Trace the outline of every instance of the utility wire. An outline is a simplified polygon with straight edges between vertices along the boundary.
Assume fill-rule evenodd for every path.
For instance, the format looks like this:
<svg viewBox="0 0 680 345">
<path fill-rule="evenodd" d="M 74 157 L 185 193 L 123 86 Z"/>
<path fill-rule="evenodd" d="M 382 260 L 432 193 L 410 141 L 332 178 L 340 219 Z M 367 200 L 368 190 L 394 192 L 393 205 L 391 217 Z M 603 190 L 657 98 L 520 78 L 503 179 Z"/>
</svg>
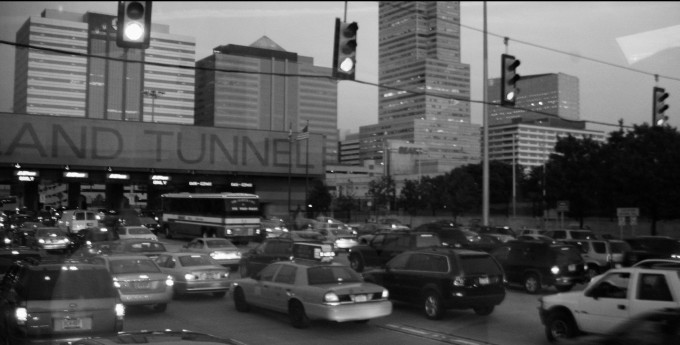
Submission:
<svg viewBox="0 0 680 345">
<path fill-rule="evenodd" d="M 157 62 L 131 60 L 115 57 L 90 54 L 54 48 L 17 43 L 4 40 L 0 40 L 0 44 L 4 44 L 13 46 L 20 48 L 32 49 L 51 52 L 57 54 L 63 54 L 121 62 L 134 63 L 139 63 L 163 67 L 216 72 L 246 74 L 265 75 L 287 77 L 313 78 L 333 80 L 338 81 L 338 79 L 330 75 L 295 74 L 285 73 L 266 72 L 216 68 L 210 68 L 172 64 Z M 483 104 L 503 107 L 499 103 L 487 102 L 473 99 L 423 91 L 417 91 L 363 81 L 358 80 L 354 80 L 356 83 L 373 86 L 380 88 L 411 93 L 415 95 L 430 96 L 465 102 Z M 558 118 L 565 121 L 597 124 L 601 125 L 632 128 L 621 124 L 615 124 L 599 122 L 588 120 L 572 120 L 562 118 L 555 114 L 515 106 L 510 109 L 521 110 L 534 113 Z"/>
</svg>

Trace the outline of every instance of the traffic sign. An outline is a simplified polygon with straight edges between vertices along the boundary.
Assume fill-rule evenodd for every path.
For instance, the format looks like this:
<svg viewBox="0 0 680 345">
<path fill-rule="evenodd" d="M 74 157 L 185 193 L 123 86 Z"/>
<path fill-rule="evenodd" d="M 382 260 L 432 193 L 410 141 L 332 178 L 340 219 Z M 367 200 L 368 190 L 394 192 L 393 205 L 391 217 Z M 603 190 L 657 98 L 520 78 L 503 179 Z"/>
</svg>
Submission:
<svg viewBox="0 0 680 345">
<path fill-rule="evenodd" d="M 622 217 L 638 217 L 639 215 L 639 208 L 617 208 L 617 216 Z"/>
</svg>

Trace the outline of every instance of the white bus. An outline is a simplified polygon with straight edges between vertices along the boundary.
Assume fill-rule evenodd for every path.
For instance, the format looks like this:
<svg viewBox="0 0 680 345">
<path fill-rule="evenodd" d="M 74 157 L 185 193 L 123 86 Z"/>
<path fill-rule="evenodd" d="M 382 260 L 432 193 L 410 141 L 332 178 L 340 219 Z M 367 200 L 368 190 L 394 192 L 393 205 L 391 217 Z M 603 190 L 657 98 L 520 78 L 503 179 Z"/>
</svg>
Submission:
<svg viewBox="0 0 680 345">
<path fill-rule="evenodd" d="M 244 242 L 261 239 L 263 236 L 260 224 L 259 198 L 256 194 L 240 193 L 170 193 L 161 196 L 163 213 L 161 225 L 166 238 L 170 239 L 174 237 L 221 237 L 229 239 L 235 242 Z"/>
</svg>

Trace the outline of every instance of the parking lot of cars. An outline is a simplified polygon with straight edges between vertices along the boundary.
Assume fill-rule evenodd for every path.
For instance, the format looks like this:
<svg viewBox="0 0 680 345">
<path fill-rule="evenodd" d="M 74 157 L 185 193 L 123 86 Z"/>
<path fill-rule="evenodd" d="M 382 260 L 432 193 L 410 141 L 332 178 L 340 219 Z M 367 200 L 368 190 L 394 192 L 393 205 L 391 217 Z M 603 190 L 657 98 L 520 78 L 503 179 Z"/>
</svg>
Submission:
<svg viewBox="0 0 680 345">
<path fill-rule="evenodd" d="M 123 324 L 125 307 L 148 306 L 151 311 L 162 312 L 178 297 L 199 294 L 218 299 L 230 293 L 229 300 L 239 312 L 268 308 L 285 315 L 294 327 L 306 328 L 316 319 L 346 322 L 362 322 L 390 315 L 392 308 L 383 303 L 392 301 L 415 306 L 428 319 L 441 319 L 450 309 L 469 310 L 480 317 L 492 314 L 506 299 L 507 289 L 519 287 L 533 294 L 540 294 L 545 305 L 569 306 L 580 299 L 604 301 L 608 298 L 603 289 L 588 290 L 595 284 L 617 272 L 634 263 L 636 256 L 628 241 L 608 239 L 555 239 L 551 241 L 509 239 L 495 242 L 490 254 L 480 247 L 457 248 L 434 233 L 423 233 L 417 229 L 383 230 L 372 236 L 371 243 L 351 245 L 348 252 L 318 229 L 288 231 L 247 246 L 222 245 L 226 239 L 203 237 L 169 246 L 165 239 L 117 239 L 121 234 L 106 227 L 83 228 L 69 237 L 68 251 L 39 245 L 53 242 L 48 228 L 26 217 L 26 222 L 15 225 L 15 231 L 8 231 L 10 245 L 0 259 L 3 274 L 10 272 L 17 261 L 26 267 L 74 255 L 71 261 L 75 265 L 104 266 L 111 277 L 112 286 L 117 290 L 122 313 L 117 322 Z M 542 327 L 548 339 L 578 337 L 584 334 L 597 334 L 603 336 L 616 327 L 601 331 L 560 319 L 555 313 L 546 311 Z M 667 257 L 639 262 L 637 270 L 645 269 L 675 273 L 663 276 L 669 283 L 680 266 L 672 251 Z M 669 295 L 656 292 L 652 303 L 672 307 L 678 298 L 674 284 L 670 282 Z M 69 324 L 77 338 L 89 334 L 87 321 L 62 321 L 62 326 Z M 298 300 L 287 297 L 285 306 L 264 295 L 265 285 L 272 290 L 289 291 L 271 296 L 299 296 Z M 614 326 L 642 315 L 628 304 L 629 313 L 610 323 Z M 219 246 L 234 251 L 229 263 L 219 261 Z M 553 296 L 552 287 L 558 292 L 565 292 L 593 280 L 583 291 Z M 316 282 L 310 273 L 322 267 L 333 272 L 317 273 L 325 278 Z M 463 237 L 467 242 L 479 234 L 464 228 Z M 316 247 L 320 250 L 295 250 L 299 247 Z M 52 325 L 55 338 L 62 331 Z M 307 293 L 316 302 L 303 301 Z M 118 260 L 127 260 L 129 265 L 115 264 Z M 380 251 L 380 261 L 370 257 Z M 342 253 L 345 262 L 338 261 L 337 253 Z M 645 278 L 651 290 L 653 278 Z M 361 290 L 378 286 L 380 290 Z M 243 289 L 242 293 L 235 290 L 237 286 Z M 352 292 L 343 293 L 348 286 Z M 48 237 L 39 236 L 44 231 Z M 629 287 L 629 291 L 640 291 Z"/>
</svg>

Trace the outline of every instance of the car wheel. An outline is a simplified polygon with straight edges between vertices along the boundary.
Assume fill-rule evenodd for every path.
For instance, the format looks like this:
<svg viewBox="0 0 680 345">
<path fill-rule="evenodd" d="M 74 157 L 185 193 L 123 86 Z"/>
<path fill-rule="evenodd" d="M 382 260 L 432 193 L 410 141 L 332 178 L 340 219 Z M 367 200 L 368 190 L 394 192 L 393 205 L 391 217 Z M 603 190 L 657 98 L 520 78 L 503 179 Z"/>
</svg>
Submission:
<svg viewBox="0 0 680 345">
<path fill-rule="evenodd" d="M 477 315 L 484 316 L 490 315 L 493 311 L 494 310 L 494 306 L 482 306 L 478 307 L 472 308 Z"/>
<path fill-rule="evenodd" d="M 560 339 L 565 339 L 574 337 L 578 332 L 575 323 L 570 315 L 564 312 L 555 312 L 548 316 L 546 320 L 545 327 L 545 331 L 547 339 L 551 342 L 556 341 Z"/>
<path fill-rule="evenodd" d="M 444 314 L 444 309 L 442 303 L 442 299 L 439 293 L 435 291 L 427 291 L 424 296 L 423 301 L 423 309 L 427 318 L 434 320 L 438 320 L 442 318 Z"/>
<path fill-rule="evenodd" d="M 527 274 L 524 280 L 524 287 L 527 292 L 531 294 L 536 294 L 541 291 L 542 288 L 539 276 L 535 274 L 531 273 L 532 274 Z"/>
<path fill-rule="evenodd" d="M 247 265 L 243 264 L 241 264 L 240 266 L 239 264 L 238 271 L 241 278 L 245 278 L 248 277 L 248 272 Z"/>
<path fill-rule="evenodd" d="M 586 271 L 586 273 L 588 281 L 592 280 L 592 278 L 593 278 L 599 274 L 599 270 L 598 268 L 593 266 L 589 266 Z"/>
<path fill-rule="evenodd" d="M 289 315 L 290 321 L 293 327 L 298 328 L 306 328 L 310 325 L 310 321 L 304 309 L 304 306 L 298 301 L 292 301 L 289 306 Z"/>
<path fill-rule="evenodd" d="M 240 288 L 235 288 L 233 300 L 234 298 L 234 304 L 237 311 L 242 312 L 248 312 L 250 309 L 250 307 L 246 300 L 245 295 L 242 289 Z"/>
<path fill-rule="evenodd" d="M 165 312 L 167 308 L 167 303 L 160 303 L 153 306 L 153 310 L 156 312 Z"/>
<path fill-rule="evenodd" d="M 169 226 L 166 225 L 164 228 L 164 232 L 166 239 L 172 239 L 172 237 L 173 237 L 170 229 Z"/>
<path fill-rule="evenodd" d="M 362 258 L 357 254 L 352 253 L 349 257 L 349 261 L 350 267 L 359 273 L 364 271 L 364 264 Z"/>
<path fill-rule="evenodd" d="M 212 295 L 213 297 L 218 298 L 223 298 L 226 294 L 225 290 L 220 292 L 213 292 Z"/>
<path fill-rule="evenodd" d="M 574 284 L 570 284 L 572 285 L 556 285 L 555 288 L 556 288 L 558 292 L 567 292 L 571 290 L 574 286 Z"/>
</svg>

